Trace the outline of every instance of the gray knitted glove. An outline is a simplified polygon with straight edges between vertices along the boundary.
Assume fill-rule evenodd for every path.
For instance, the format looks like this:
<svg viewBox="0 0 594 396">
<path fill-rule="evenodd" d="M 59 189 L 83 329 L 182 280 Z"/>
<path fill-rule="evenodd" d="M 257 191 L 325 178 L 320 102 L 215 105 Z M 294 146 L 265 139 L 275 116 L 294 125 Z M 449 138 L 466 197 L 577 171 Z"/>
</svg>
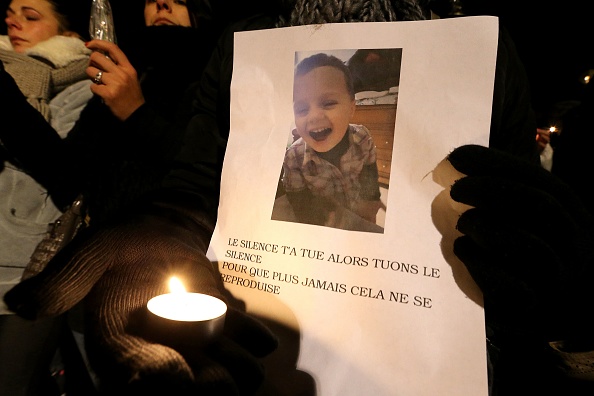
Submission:
<svg viewBox="0 0 594 396">
<path fill-rule="evenodd" d="M 260 322 L 232 308 L 227 313 L 223 335 L 218 341 L 203 349 L 174 350 L 164 345 L 147 341 L 143 321 L 147 301 L 154 296 L 169 292 L 166 281 L 174 274 L 183 280 L 186 290 L 222 297 L 215 269 L 205 255 L 211 232 L 210 223 L 188 205 L 158 202 L 150 205 L 125 220 L 98 230 L 84 230 L 50 262 L 44 271 L 36 276 L 23 281 L 7 293 L 5 300 L 9 307 L 22 317 L 33 318 L 64 313 L 84 298 L 85 316 L 85 342 L 90 362 L 100 379 L 102 393 L 112 395 L 160 394 L 167 395 L 229 395 L 248 394 L 256 390 L 263 379 L 263 369 L 257 359 L 273 351 L 277 344 L 276 337 Z"/>
</svg>

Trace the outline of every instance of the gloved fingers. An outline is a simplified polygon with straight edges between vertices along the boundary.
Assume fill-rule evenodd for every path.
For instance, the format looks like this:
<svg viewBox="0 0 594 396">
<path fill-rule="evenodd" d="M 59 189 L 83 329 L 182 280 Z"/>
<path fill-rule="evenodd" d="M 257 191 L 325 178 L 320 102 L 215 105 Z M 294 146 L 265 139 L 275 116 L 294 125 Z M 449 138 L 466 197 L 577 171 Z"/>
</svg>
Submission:
<svg viewBox="0 0 594 396">
<path fill-rule="evenodd" d="M 226 336 L 253 355 L 257 357 L 263 357 L 273 352 L 278 346 L 278 338 L 266 325 L 254 317 L 234 308 L 229 308 L 226 315 L 224 332 Z"/>
<path fill-rule="evenodd" d="M 100 379 L 101 394 L 118 395 L 185 395 L 198 395 L 194 374 L 191 368 L 181 354 L 168 346 L 147 341 L 145 339 L 127 334 L 118 334 L 108 338 L 100 337 L 90 332 L 85 338 L 90 364 Z"/>
<path fill-rule="evenodd" d="M 486 320 L 493 326 L 505 332 L 519 335 L 524 334 L 540 334 L 545 337 L 554 332 L 562 320 L 560 314 L 565 313 L 564 308 L 560 310 L 554 307 L 562 306 L 568 300 L 562 291 L 549 281 L 545 288 L 541 288 L 516 276 L 512 268 L 502 269 L 500 265 L 501 257 L 493 255 L 482 249 L 467 237 L 463 236 L 454 241 L 454 252 L 464 263 L 470 274 L 481 290 L 484 295 Z M 541 269 L 535 268 L 535 273 Z M 553 297 L 551 291 L 555 291 Z"/>
<path fill-rule="evenodd" d="M 96 365 L 101 378 L 107 378 L 111 389 L 124 389 L 121 395 L 138 394 L 131 392 L 145 391 L 145 394 L 235 396 L 251 394 L 261 385 L 264 377 L 264 368 L 252 355 L 224 337 L 206 347 L 183 345 L 177 345 L 176 350 L 157 343 L 151 343 L 135 337 L 120 336 L 112 338 L 108 347 L 101 348 L 99 354 L 90 354 L 93 358 L 92 363 Z M 116 344 L 113 339 L 119 340 Z"/>
<path fill-rule="evenodd" d="M 161 394 L 165 396 L 171 395 L 236 396 L 252 393 L 260 385 L 263 378 L 263 369 L 256 364 L 253 357 L 243 356 L 240 350 L 222 346 L 226 343 L 219 342 L 205 350 L 182 347 L 177 351 L 167 346 L 156 343 L 151 343 L 135 337 L 122 336 L 117 344 L 112 343 L 109 347 L 103 348 L 101 355 L 93 354 L 91 362 L 102 379 L 106 379 L 110 395 L 118 389 L 118 395 L 146 395 Z"/>
<path fill-rule="evenodd" d="M 561 206 L 556 198 L 545 191 L 505 177 L 487 175 L 489 176 L 478 175 L 480 176 L 467 176 L 457 180 L 451 187 L 450 195 L 455 201 L 476 207 L 486 207 L 505 210 L 525 211 L 529 209 L 530 213 L 537 212 L 542 215 Z"/>
<path fill-rule="evenodd" d="M 562 272 L 561 260 L 548 242 L 524 228 L 510 226 L 506 220 L 477 209 L 470 209 L 461 215 L 457 224 L 458 230 L 465 235 L 463 247 L 469 251 L 465 252 L 459 245 L 455 252 L 466 256 L 471 253 L 475 255 L 482 254 L 484 261 L 487 257 L 492 260 L 492 264 L 500 270 L 526 282 L 543 285 L 548 285 L 550 280 L 558 278 Z M 478 257 L 469 257 L 475 261 L 481 261 Z"/>
<path fill-rule="evenodd" d="M 526 187 L 518 183 L 491 177 L 465 177 L 457 181 L 451 188 L 450 195 L 455 200 L 480 209 L 488 216 L 498 219 L 501 224 L 507 224 L 508 229 L 522 228 L 541 237 L 550 242 L 564 238 L 569 235 L 575 235 L 579 230 L 579 225 L 575 222 L 580 222 L 584 219 L 576 213 L 572 213 L 574 206 L 565 207 L 552 196 L 541 190 Z"/>
<path fill-rule="evenodd" d="M 271 352 L 277 345 L 278 341 L 271 331 L 259 321 L 232 308 L 227 312 L 223 334 L 213 343 L 200 349 L 184 347 L 181 352 L 194 372 L 196 382 L 200 389 L 214 395 L 230 395 L 250 394 L 256 391 L 263 382 L 265 374 L 263 365 L 256 355 L 262 356 Z"/>
<path fill-rule="evenodd" d="M 262 362 L 248 351 L 230 339 L 223 335 L 214 343 L 208 346 L 205 352 L 212 360 L 217 362 L 227 372 L 241 394 L 250 394 L 256 391 L 263 382 L 265 375 L 265 370 Z"/>
<path fill-rule="evenodd" d="M 464 145 L 453 150 L 448 156 L 448 160 L 457 171 L 469 176 L 475 176 L 479 175 L 488 176 L 498 175 L 507 177 L 518 181 L 525 180 L 531 180 L 536 183 L 540 177 L 549 178 L 545 176 L 550 173 L 536 164 L 531 164 L 520 158 L 505 152 L 478 145 Z"/>
<path fill-rule="evenodd" d="M 225 365 L 208 355 L 207 351 L 195 351 L 191 353 L 184 354 L 188 363 L 193 370 L 195 385 L 200 391 L 199 395 L 228 396 L 237 396 L 241 395 L 240 384 L 238 384 L 232 374 Z"/>
<path fill-rule="evenodd" d="M 537 164 L 532 164 L 525 161 L 508 153 L 477 145 L 466 145 L 457 148 L 448 155 L 448 160 L 456 170 L 468 176 L 495 176 L 517 182 L 537 190 L 541 190 L 554 198 L 562 206 L 570 209 L 581 217 L 589 217 L 579 199 L 564 182 Z"/>
<path fill-rule="evenodd" d="M 108 235 L 101 233 L 97 236 L 87 241 L 86 235 L 74 240 L 64 248 L 51 260 L 43 271 L 35 276 L 22 281 L 6 293 L 4 299 L 8 307 L 22 317 L 33 319 L 39 317 L 58 315 L 68 310 L 84 298 L 104 272 L 109 265 L 105 258 L 105 251 L 110 248 Z"/>
<path fill-rule="evenodd" d="M 454 252 L 459 259 L 464 263 L 470 274 L 483 293 L 485 301 L 491 301 L 495 307 L 503 307 L 502 310 L 507 311 L 511 314 L 519 310 L 528 310 L 534 306 L 535 297 L 534 292 L 529 285 L 517 276 L 512 267 L 502 268 L 501 257 L 493 257 L 492 252 L 482 248 L 469 237 L 463 236 L 456 239 L 454 243 Z"/>
<path fill-rule="evenodd" d="M 256 318 L 230 306 L 227 312 L 223 334 L 216 343 L 209 346 L 206 351 L 211 358 L 225 368 L 237 386 L 241 394 L 251 394 L 260 386 L 264 379 L 265 373 L 263 363 L 258 359 L 273 352 L 278 346 L 278 338 L 265 324 Z"/>
</svg>

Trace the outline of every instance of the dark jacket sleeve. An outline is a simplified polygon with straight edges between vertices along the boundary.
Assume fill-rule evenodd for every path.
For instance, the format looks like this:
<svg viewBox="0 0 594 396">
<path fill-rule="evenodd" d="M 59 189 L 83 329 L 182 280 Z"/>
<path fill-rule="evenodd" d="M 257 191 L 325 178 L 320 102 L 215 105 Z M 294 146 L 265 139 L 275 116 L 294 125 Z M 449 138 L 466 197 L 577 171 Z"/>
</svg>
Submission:
<svg viewBox="0 0 594 396">
<path fill-rule="evenodd" d="M 202 77 L 192 94 L 191 103 L 191 110 L 192 116 L 186 128 L 182 145 L 174 161 L 172 169 L 164 180 L 164 188 L 169 189 L 186 191 L 201 196 L 203 207 L 216 217 L 219 195 L 221 171 L 229 132 L 230 106 L 230 91 L 233 63 L 233 37 L 235 32 L 268 28 L 273 27 L 274 21 L 271 16 L 257 15 L 232 25 L 223 33 L 207 65 Z"/>
<path fill-rule="evenodd" d="M 61 140 L 59 136 L 38 111 L 29 104 L 19 90 L 19 96 L 15 95 L 12 99 L 2 104 L 2 126 L 0 130 L 0 140 L 4 146 L 17 161 L 18 165 L 34 175 L 40 176 L 43 181 L 52 168 L 57 165 L 60 159 L 55 157 L 60 153 L 59 148 Z"/>
<path fill-rule="evenodd" d="M 1 87 L 0 101 L 3 117 L 3 125 L 0 129 L 0 139 L 6 157 L 29 174 L 48 191 L 52 199 L 58 207 L 63 209 L 70 205 L 77 195 L 89 189 L 104 184 L 105 178 L 112 170 L 114 164 L 126 161 L 135 161 L 151 163 L 169 164 L 182 143 L 183 126 L 188 117 L 188 112 L 175 123 L 147 104 L 143 105 L 124 123 L 116 119 L 98 97 L 93 97 L 83 110 L 79 119 L 66 138 L 62 139 L 41 114 L 28 103 L 11 76 L 1 69 L 0 80 Z M 117 201 L 121 198 L 114 189 L 105 193 L 115 195 L 112 201 Z"/>
<path fill-rule="evenodd" d="M 72 194 L 67 198 L 63 192 L 70 190 L 75 186 L 89 197 L 87 201 L 90 215 L 98 220 L 117 215 L 122 210 L 128 210 L 137 198 L 144 194 L 160 188 L 163 178 L 171 168 L 175 154 L 179 151 L 187 122 L 182 117 L 176 118 L 169 114 L 163 114 L 148 102 L 135 111 L 126 121 L 122 122 L 112 115 L 109 109 L 97 97 L 83 111 L 79 120 L 64 142 L 73 161 L 71 166 L 64 170 L 59 187 L 50 193 L 54 200 L 70 200 Z"/>
<path fill-rule="evenodd" d="M 34 178 L 49 191 L 54 190 L 58 182 L 55 176 L 60 174 L 69 161 L 62 140 L 58 134 L 36 109 L 29 104 L 11 76 L 1 68 L 0 73 L 0 114 L 2 118 L 2 126 L 0 130 L 0 139 L 8 159 L 20 167 Z"/>
</svg>

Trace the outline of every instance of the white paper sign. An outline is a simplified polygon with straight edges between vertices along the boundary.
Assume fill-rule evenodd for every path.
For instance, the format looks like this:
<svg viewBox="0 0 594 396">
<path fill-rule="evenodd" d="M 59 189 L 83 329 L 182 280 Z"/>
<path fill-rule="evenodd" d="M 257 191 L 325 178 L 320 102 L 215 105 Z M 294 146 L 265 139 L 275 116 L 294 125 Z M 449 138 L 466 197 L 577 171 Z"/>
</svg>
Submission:
<svg viewBox="0 0 594 396">
<path fill-rule="evenodd" d="M 453 148 L 470 143 L 488 145 L 498 29 L 498 20 L 490 16 L 428 21 L 321 25 L 236 33 L 231 108 L 231 129 L 224 165 L 218 221 L 208 256 L 218 262 L 223 282 L 232 295 L 247 306 L 248 311 L 265 319 L 281 336 L 280 349 L 267 359 L 268 379 L 262 393 L 282 395 L 358 396 L 487 395 L 487 382 L 484 319 L 480 296 L 461 263 L 457 263 L 446 242 L 455 236 L 441 235 L 437 228 L 452 229 L 452 219 L 438 217 L 435 208 L 444 189 L 434 179 L 433 170 Z M 363 117 L 372 135 L 392 123 L 387 141 L 376 142 L 383 203 L 387 209 L 378 211 L 379 232 L 359 231 L 287 220 L 272 220 L 273 208 L 278 207 L 279 178 L 295 124 L 293 85 L 296 62 L 320 51 L 347 61 L 358 49 L 392 49 L 400 57 L 399 84 L 386 90 L 370 90 L 357 96 L 356 114 Z M 382 110 L 387 119 L 367 118 L 361 114 Z M 364 60 L 373 63 L 373 53 Z"/>
</svg>

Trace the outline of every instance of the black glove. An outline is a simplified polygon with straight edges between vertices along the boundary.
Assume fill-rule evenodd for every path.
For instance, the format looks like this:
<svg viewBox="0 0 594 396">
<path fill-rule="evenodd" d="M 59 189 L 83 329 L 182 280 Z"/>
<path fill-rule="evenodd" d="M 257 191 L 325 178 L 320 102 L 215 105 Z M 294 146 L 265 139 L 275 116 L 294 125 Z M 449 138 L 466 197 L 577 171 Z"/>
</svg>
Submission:
<svg viewBox="0 0 594 396">
<path fill-rule="evenodd" d="M 27 319 L 59 314 L 68 310 L 84 298 L 85 318 L 85 343 L 91 365 L 100 379 L 103 392 L 110 395 L 160 394 L 167 395 L 227 395 L 248 394 L 257 389 L 263 378 L 263 367 L 256 357 L 264 357 L 277 347 L 277 338 L 260 322 L 234 309 L 227 312 L 223 334 L 217 341 L 207 347 L 177 351 L 158 343 L 150 342 L 142 334 L 148 332 L 142 321 L 147 301 L 152 297 L 169 292 L 167 282 L 172 275 L 179 276 L 188 291 L 212 295 L 223 299 L 220 287 L 221 283 L 214 266 L 205 255 L 211 234 L 211 222 L 192 208 L 192 199 L 178 199 L 174 204 L 154 201 L 128 218 L 95 231 L 90 229 L 82 231 L 74 240 L 56 255 L 43 272 L 18 284 L 6 294 L 5 300 L 9 308 Z"/>
<path fill-rule="evenodd" d="M 592 284 L 594 269 L 594 240 L 592 236 L 592 216 L 584 208 L 580 200 L 565 183 L 544 169 L 507 154 L 480 146 L 469 145 L 457 148 L 448 157 L 451 165 L 466 176 L 453 183 L 450 194 L 453 200 L 475 207 L 463 212 L 457 223 L 457 228 L 463 235 L 454 242 L 454 252 L 465 265 L 484 295 L 486 320 L 489 325 L 510 335 L 536 336 L 543 341 L 566 339 L 591 339 L 590 314 L 594 295 Z"/>
</svg>

